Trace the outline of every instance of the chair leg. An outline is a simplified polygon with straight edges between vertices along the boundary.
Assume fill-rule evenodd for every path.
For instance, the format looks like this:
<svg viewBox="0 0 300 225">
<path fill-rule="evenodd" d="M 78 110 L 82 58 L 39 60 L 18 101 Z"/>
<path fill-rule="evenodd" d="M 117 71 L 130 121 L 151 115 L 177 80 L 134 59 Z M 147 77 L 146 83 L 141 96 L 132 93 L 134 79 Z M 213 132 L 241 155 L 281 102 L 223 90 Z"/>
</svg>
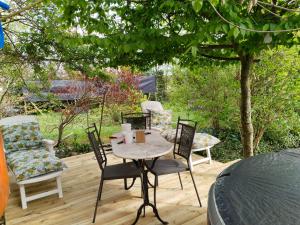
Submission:
<svg viewBox="0 0 300 225">
<path fill-rule="evenodd" d="M 143 198 L 142 196 L 143 200 L 144 200 L 146 196 L 144 196 L 143 182 L 143 177 L 141 177 L 141 183 L 143 194 L 142 192 Z M 145 206 L 144 204 L 143 211 L 143 217 L 145 217 Z"/>
<path fill-rule="evenodd" d="M 209 164 L 213 163 L 212 162 L 210 150 L 210 148 L 207 148 L 206 150 L 207 156 L 209 159 Z"/>
<path fill-rule="evenodd" d="M 202 207 L 201 201 L 199 196 L 198 192 L 194 179 L 192 171 L 189 170 L 190 173 L 192 178 L 193 183 L 197 196 L 200 207 Z"/>
<path fill-rule="evenodd" d="M 128 187 L 127 180 L 128 179 L 124 178 L 124 189 L 127 190 L 128 190 Z M 126 159 L 123 159 L 123 163 L 126 163 Z"/>
<path fill-rule="evenodd" d="M 192 172 L 194 170 L 193 165 L 192 154 L 194 153 L 191 152 L 188 162 L 190 169 Z"/>
<path fill-rule="evenodd" d="M 27 204 L 26 195 L 25 188 L 24 184 L 20 184 L 22 185 L 19 185 L 20 191 L 20 195 L 21 199 L 22 209 L 26 209 L 27 208 Z"/>
<path fill-rule="evenodd" d="M 179 182 L 180 181 L 181 188 L 183 191 L 183 186 L 180 174 L 178 171 Z"/>
<path fill-rule="evenodd" d="M 94 213 L 93 219 L 93 223 L 95 223 L 95 222 L 97 211 L 98 204 L 101 199 L 102 190 L 103 186 L 103 182 L 104 182 L 103 178 L 101 176 L 101 179 L 99 187 L 97 199 L 95 208 Z"/>
<path fill-rule="evenodd" d="M 156 191 L 158 184 L 158 176 L 155 176 L 154 189 L 154 205 L 156 208 Z"/>
<path fill-rule="evenodd" d="M 57 186 L 59 198 L 63 198 L 63 193 L 62 189 L 61 176 L 58 176 L 56 179 Z"/>
<path fill-rule="evenodd" d="M 144 198 L 144 193 L 143 186 L 143 182 L 142 177 L 140 177 L 141 185 L 141 198 Z"/>
</svg>

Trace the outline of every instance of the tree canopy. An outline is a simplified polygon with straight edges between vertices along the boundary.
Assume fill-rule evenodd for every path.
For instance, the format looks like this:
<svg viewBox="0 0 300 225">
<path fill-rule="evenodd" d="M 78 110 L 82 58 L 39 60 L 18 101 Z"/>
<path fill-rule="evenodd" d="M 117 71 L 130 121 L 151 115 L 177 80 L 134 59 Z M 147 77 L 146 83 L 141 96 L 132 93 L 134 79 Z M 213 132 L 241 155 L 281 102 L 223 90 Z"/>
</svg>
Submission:
<svg viewBox="0 0 300 225">
<path fill-rule="evenodd" d="M 241 102 L 240 106 L 241 118 L 241 129 L 245 157 L 253 155 L 253 127 L 251 117 L 251 87 L 250 72 L 252 63 L 256 61 L 255 56 L 264 49 L 282 45 L 291 46 L 299 43 L 300 16 L 299 1 L 292 1 L 274 0 L 270 2 L 263 0 L 258 1 L 214 0 L 194 0 L 190 1 L 168 0 L 121 0 L 83 1 L 79 4 L 71 0 L 56 0 L 57 5 L 62 9 L 62 20 L 67 26 L 79 27 L 88 33 L 86 37 L 98 50 L 108 49 L 112 65 L 134 65 L 145 67 L 170 61 L 175 58 L 180 59 L 184 58 L 183 63 L 192 61 L 198 64 L 204 62 L 203 57 L 215 60 L 241 61 L 241 76 L 240 80 L 241 90 Z"/>
<path fill-rule="evenodd" d="M 243 52 L 253 53 L 258 52 L 262 49 L 280 44 L 290 45 L 299 43 L 299 34 L 292 31 L 298 31 L 300 27 L 299 3 L 295 1 L 288 5 L 286 1 L 275 1 L 271 3 L 258 1 L 249 13 L 249 3 L 232 0 L 228 0 L 224 4 L 220 1 L 199 0 L 187 1 L 169 0 L 165 1 L 161 0 L 147 1 L 148 0 L 124 1 L 119 0 L 111 1 L 82 1 L 79 5 L 73 1 L 63 1 L 57 0 L 58 5 L 63 8 L 63 21 L 72 26 L 79 26 L 89 33 L 88 37 L 99 49 L 110 47 L 113 55 L 118 56 L 116 63 L 136 64 L 140 66 L 146 64 L 166 62 L 185 53 L 190 49 L 192 54 L 204 57 L 222 59 L 222 57 L 234 60 L 239 60 L 238 56 Z"/>
</svg>

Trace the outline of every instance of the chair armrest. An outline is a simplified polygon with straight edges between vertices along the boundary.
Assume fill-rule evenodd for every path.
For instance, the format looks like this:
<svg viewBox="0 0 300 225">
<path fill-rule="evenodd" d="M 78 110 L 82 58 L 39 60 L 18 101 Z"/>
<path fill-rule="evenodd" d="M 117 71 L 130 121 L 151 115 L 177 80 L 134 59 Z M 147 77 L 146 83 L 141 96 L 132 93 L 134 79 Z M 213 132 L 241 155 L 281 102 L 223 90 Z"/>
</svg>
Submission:
<svg viewBox="0 0 300 225">
<path fill-rule="evenodd" d="M 42 141 L 49 152 L 55 154 L 54 148 L 55 144 L 55 141 L 48 139 L 43 139 Z"/>
</svg>

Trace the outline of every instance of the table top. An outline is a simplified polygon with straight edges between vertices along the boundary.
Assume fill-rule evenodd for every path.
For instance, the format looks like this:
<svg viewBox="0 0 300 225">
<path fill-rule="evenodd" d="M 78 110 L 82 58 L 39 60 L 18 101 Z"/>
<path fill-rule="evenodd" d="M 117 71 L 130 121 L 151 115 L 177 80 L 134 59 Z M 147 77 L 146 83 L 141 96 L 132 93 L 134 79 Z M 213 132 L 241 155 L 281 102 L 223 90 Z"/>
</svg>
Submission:
<svg viewBox="0 0 300 225">
<path fill-rule="evenodd" d="M 148 159 L 162 156 L 167 154 L 173 150 L 173 144 L 167 141 L 162 137 L 158 131 L 151 130 L 151 134 L 146 135 L 145 138 L 145 143 L 141 143 L 123 144 L 112 143 L 112 146 L 113 154 L 117 156 L 117 157 L 129 159 Z"/>
</svg>

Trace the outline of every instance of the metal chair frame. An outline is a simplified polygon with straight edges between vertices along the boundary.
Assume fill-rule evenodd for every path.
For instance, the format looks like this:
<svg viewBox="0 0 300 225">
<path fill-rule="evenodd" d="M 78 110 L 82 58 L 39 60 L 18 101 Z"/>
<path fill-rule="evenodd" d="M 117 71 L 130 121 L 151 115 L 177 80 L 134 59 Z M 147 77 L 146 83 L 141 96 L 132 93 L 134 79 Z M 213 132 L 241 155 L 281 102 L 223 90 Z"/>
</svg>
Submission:
<svg viewBox="0 0 300 225">
<path fill-rule="evenodd" d="M 98 141 L 101 146 L 102 146 L 105 151 L 112 151 L 112 147 L 111 144 L 104 144 L 101 139 L 101 133 L 100 135 L 101 130 L 97 128 L 97 127 L 96 123 L 92 123 L 92 125 L 86 128 L 86 130 L 87 132 L 91 130 L 94 130 L 97 136 Z"/>
<path fill-rule="evenodd" d="M 193 182 L 194 187 L 198 200 L 200 207 L 202 207 L 202 205 L 197 188 L 195 182 L 193 174 L 190 167 L 189 160 L 192 150 L 193 141 L 196 130 L 197 122 L 191 121 L 193 120 L 181 119 L 179 116 L 177 123 L 175 139 L 173 151 L 173 156 L 175 161 L 176 160 L 176 156 L 178 156 L 186 160 L 186 168 L 184 169 L 180 168 L 179 167 L 177 172 L 165 173 L 161 175 L 163 175 L 175 173 L 177 173 L 180 181 L 181 188 L 183 191 L 183 186 L 180 174 L 180 172 L 187 171 L 189 171 Z M 155 164 L 159 161 L 163 162 L 163 161 L 167 162 L 167 160 L 157 160 L 155 163 L 155 160 L 151 162 L 149 170 L 155 175 L 154 188 L 154 204 L 156 207 L 156 191 L 158 184 L 158 177 L 160 175 L 155 172 Z M 184 138 L 185 132 L 189 132 L 191 136 L 187 137 L 187 140 L 185 136 Z M 191 123 L 193 123 L 193 126 L 186 124 L 186 122 Z M 181 128 L 181 133 L 178 132 L 179 128 Z"/>
<path fill-rule="evenodd" d="M 132 125 L 132 129 L 141 129 L 140 127 L 141 125 L 142 129 L 146 130 L 147 128 L 151 129 L 151 113 L 142 113 L 144 112 L 136 113 L 122 113 L 121 111 L 121 119 L 122 123 L 131 123 Z M 137 124 L 134 124 L 135 123 Z"/>
<path fill-rule="evenodd" d="M 97 199 L 95 207 L 93 219 L 93 223 L 95 223 L 98 205 L 101 198 L 104 180 L 112 180 L 130 178 L 137 179 L 139 176 L 142 180 L 141 173 L 138 168 L 133 162 L 129 163 L 118 164 L 112 165 L 111 166 L 107 165 L 107 158 L 101 142 L 98 142 L 98 141 L 95 135 L 96 131 L 95 129 L 91 131 L 91 127 L 87 132 L 90 142 L 91 146 L 95 154 L 99 167 L 101 171 L 101 177 L 98 192 Z M 110 168 L 114 168 L 114 170 L 109 171 Z"/>
</svg>

